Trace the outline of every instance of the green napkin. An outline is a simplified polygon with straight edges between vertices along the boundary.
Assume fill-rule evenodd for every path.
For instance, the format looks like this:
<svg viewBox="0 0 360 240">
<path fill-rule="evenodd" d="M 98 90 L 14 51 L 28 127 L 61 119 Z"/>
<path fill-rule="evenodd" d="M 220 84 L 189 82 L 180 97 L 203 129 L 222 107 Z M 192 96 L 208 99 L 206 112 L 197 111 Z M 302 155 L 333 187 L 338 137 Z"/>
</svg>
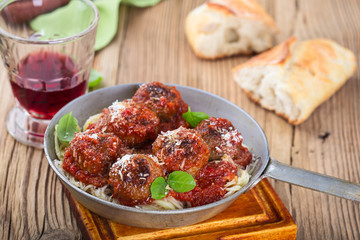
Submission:
<svg viewBox="0 0 360 240">
<path fill-rule="evenodd" d="M 66 37 L 71 36 L 85 29 L 89 24 L 88 20 L 89 19 L 90 10 L 83 7 L 82 4 L 77 1 L 70 1 L 70 3 L 49 13 L 40 15 L 30 22 L 30 27 L 40 35 L 40 39 L 45 40 L 53 38 Z M 140 7 L 145 7 L 152 6 L 160 2 L 162 0 L 94 0 L 94 3 L 99 11 L 99 20 L 96 38 L 95 50 L 99 50 L 108 45 L 116 34 L 118 27 L 118 20 L 119 6 L 120 2 Z M 78 17 L 81 16 L 83 17 L 76 19 L 77 24 L 73 24 L 74 18 Z"/>
<path fill-rule="evenodd" d="M 89 25 L 92 18 L 92 12 L 87 8 L 81 2 L 75 1 L 70 1 L 68 4 L 49 13 L 40 15 L 30 22 L 30 27 L 38 33 L 39 33 L 41 40 L 45 40 L 52 39 L 68 37 L 78 33 L 86 29 Z M 76 24 L 73 23 L 76 22 Z"/>
<path fill-rule="evenodd" d="M 121 1 L 125 4 L 133 5 L 137 7 L 146 7 L 155 5 L 161 1 L 162 0 L 123 0 Z"/>
<path fill-rule="evenodd" d="M 116 34 L 118 27 L 118 21 L 119 7 L 121 0 L 96 0 L 94 2 L 97 7 L 99 12 L 99 16 L 100 16 L 98 25 L 95 46 L 96 51 L 101 49 L 108 45 Z"/>
</svg>

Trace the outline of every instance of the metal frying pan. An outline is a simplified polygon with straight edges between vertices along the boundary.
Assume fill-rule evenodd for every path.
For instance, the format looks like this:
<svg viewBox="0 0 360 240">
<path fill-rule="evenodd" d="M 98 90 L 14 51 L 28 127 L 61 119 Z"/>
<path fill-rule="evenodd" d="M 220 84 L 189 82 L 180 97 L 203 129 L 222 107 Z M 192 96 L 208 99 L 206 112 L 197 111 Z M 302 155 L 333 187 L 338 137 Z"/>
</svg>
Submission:
<svg viewBox="0 0 360 240">
<path fill-rule="evenodd" d="M 213 117 L 220 117 L 229 119 L 242 134 L 246 145 L 259 159 L 248 184 L 233 195 L 213 203 L 198 207 L 176 210 L 156 211 L 139 209 L 120 205 L 102 200 L 87 193 L 72 185 L 67 178 L 60 173 L 56 168 L 53 161 L 56 157 L 54 146 L 54 132 L 55 126 L 63 115 L 72 111 L 73 115 L 79 120 L 79 125 L 83 125 L 86 119 L 90 116 L 100 112 L 116 100 L 131 98 L 140 84 L 125 84 L 99 90 L 85 95 L 69 103 L 54 116 L 45 134 L 44 150 L 50 165 L 72 195 L 76 199 L 87 208 L 99 215 L 120 223 L 139 227 L 154 228 L 167 228 L 188 225 L 203 221 L 217 214 L 227 208 L 235 199 L 258 183 L 262 178 L 269 177 L 326 193 L 360 202 L 360 185 L 342 180 L 293 167 L 283 164 L 269 157 L 268 143 L 263 131 L 256 121 L 242 109 L 230 102 L 213 94 L 193 88 L 174 85 L 181 93 L 183 98 L 191 107 L 193 111 L 202 111 Z"/>
</svg>

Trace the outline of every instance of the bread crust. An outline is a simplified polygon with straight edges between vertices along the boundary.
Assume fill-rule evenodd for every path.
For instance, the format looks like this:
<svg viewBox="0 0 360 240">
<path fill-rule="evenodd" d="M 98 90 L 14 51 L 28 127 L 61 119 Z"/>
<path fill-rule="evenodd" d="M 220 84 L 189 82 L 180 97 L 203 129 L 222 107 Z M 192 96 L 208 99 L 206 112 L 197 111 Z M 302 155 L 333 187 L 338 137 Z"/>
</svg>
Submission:
<svg viewBox="0 0 360 240">
<path fill-rule="evenodd" d="M 300 42 L 294 37 L 291 38 L 280 44 L 270 50 L 252 58 L 245 63 L 233 68 L 233 74 L 235 79 L 239 84 L 250 99 L 258 103 L 263 107 L 273 111 L 287 120 L 291 124 L 296 125 L 304 122 L 318 106 L 332 96 L 338 89 L 342 87 L 345 83 L 354 73 L 356 69 L 356 62 L 354 54 L 349 50 L 328 39 L 316 39 Z M 247 88 L 242 75 L 243 71 L 260 71 L 265 68 L 272 73 L 276 70 L 280 75 L 279 79 L 273 79 L 275 88 L 271 90 L 276 93 L 280 92 L 286 95 L 290 100 L 293 108 L 299 109 L 299 115 L 295 117 L 291 117 L 289 113 L 277 107 L 270 106 L 265 100 L 267 96 L 262 95 L 258 90 L 252 91 Z M 279 99 L 279 95 L 275 95 L 275 97 Z M 263 86 L 259 85 L 259 89 Z"/>
<path fill-rule="evenodd" d="M 186 18 L 185 27 L 186 36 L 189 43 L 196 56 L 203 59 L 212 60 L 241 54 L 248 55 L 254 52 L 260 52 L 267 49 L 273 45 L 273 37 L 279 31 L 273 19 L 262 7 L 256 0 L 212 0 L 201 5 L 190 12 Z M 225 31 L 230 29 L 234 30 L 240 39 L 238 44 L 225 41 Z M 257 27 L 251 27 L 254 23 Z M 257 45 L 254 48 L 253 44 Z M 242 29 L 245 24 L 246 26 Z"/>
<path fill-rule="evenodd" d="M 248 61 L 233 68 L 233 73 L 243 68 L 249 67 L 260 66 L 277 65 L 284 66 L 286 63 L 291 57 L 291 47 L 297 42 L 297 38 L 293 36 L 269 50 L 253 57 L 248 60 Z"/>
<path fill-rule="evenodd" d="M 206 3 L 209 8 L 213 8 L 219 10 L 219 7 L 228 10 L 224 13 L 227 14 L 232 14 L 237 16 L 237 17 L 253 19 L 257 20 L 262 21 L 267 25 L 272 28 L 276 31 L 278 31 L 277 25 L 275 23 L 273 19 L 256 0 L 241 1 L 237 0 L 216 0 L 218 1 L 214 1 Z"/>
</svg>

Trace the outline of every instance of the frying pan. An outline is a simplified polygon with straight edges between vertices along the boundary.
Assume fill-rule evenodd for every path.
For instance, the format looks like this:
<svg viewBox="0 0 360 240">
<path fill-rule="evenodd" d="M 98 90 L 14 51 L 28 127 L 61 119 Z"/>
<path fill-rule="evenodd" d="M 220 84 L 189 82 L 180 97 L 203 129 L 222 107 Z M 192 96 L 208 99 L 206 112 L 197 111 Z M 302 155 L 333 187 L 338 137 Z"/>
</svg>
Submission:
<svg viewBox="0 0 360 240">
<path fill-rule="evenodd" d="M 270 158 L 266 136 L 256 121 L 247 113 L 236 105 L 218 96 L 198 89 L 182 86 L 174 85 L 180 91 L 185 102 L 191 106 L 192 111 L 199 111 L 204 112 L 211 116 L 229 119 L 244 137 L 244 142 L 258 159 L 249 183 L 236 193 L 219 201 L 202 206 L 184 209 L 156 211 L 124 206 L 102 200 L 81 190 L 70 183 L 68 179 L 59 172 L 53 162 L 56 157 L 54 145 L 54 136 L 55 126 L 62 116 L 72 111 L 73 114 L 78 120 L 81 127 L 88 117 L 102 111 L 104 107 L 111 105 L 116 100 L 122 100 L 131 98 L 140 84 L 123 84 L 98 90 L 75 99 L 60 110 L 51 121 L 45 134 L 44 148 L 49 164 L 68 190 L 76 200 L 95 213 L 119 223 L 133 226 L 151 228 L 167 228 L 188 225 L 203 221 L 217 214 L 225 209 L 243 193 L 255 186 L 261 179 L 269 177 L 286 182 L 348 199 L 360 202 L 360 185 L 324 175 L 289 166 Z"/>
</svg>

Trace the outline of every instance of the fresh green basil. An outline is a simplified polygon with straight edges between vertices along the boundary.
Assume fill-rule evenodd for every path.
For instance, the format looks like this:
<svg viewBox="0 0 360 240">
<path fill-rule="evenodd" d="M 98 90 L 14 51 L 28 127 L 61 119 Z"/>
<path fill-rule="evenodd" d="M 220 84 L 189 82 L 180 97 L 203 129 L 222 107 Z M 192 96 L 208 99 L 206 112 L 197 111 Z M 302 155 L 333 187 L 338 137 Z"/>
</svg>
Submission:
<svg viewBox="0 0 360 240">
<path fill-rule="evenodd" d="M 150 189 L 151 191 L 151 197 L 154 199 L 160 199 L 164 198 L 167 194 L 168 192 L 166 188 L 167 184 L 164 178 L 162 177 L 157 177 L 153 182 Z"/>
<path fill-rule="evenodd" d="M 194 180 L 193 176 L 186 172 L 180 171 L 173 171 L 169 176 L 168 181 L 169 185 L 174 191 L 182 193 L 182 192 L 186 192 L 190 191 L 195 188 L 196 184 L 195 180 Z"/>
<path fill-rule="evenodd" d="M 200 112 L 191 112 L 191 108 L 189 106 L 188 108 L 188 112 L 182 114 L 183 118 L 193 127 L 196 127 L 202 120 L 210 118 L 206 113 Z"/>
<path fill-rule="evenodd" d="M 61 142 L 68 143 L 74 138 L 75 134 L 76 131 L 77 133 L 79 129 L 78 124 L 78 122 L 76 118 L 72 116 L 72 112 L 69 113 L 64 115 L 59 121 L 57 129 L 56 128 L 57 135 Z"/>
<path fill-rule="evenodd" d="M 103 79 L 103 75 L 99 72 L 94 69 L 91 69 L 90 77 L 89 82 L 89 83 L 88 87 L 91 88 L 95 87 L 100 84 Z"/>
<path fill-rule="evenodd" d="M 196 184 L 195 180 L 194 180 L 193 176 L 186 172 L 182 171 L 173 171 L 169 176 L 167 180 L 166 181 L 163 177 L 159 177 L 155 179 L 151 185 L 150 189 L 151 193 L 151 197 L 154 199 L 161 199 L 165 197 L 168 193 L 167 185 L 168 186 L 169 185 L 175 192 L 179 192 L 181 193 L 190 191 L 195 188 Z"/>
</svg>

